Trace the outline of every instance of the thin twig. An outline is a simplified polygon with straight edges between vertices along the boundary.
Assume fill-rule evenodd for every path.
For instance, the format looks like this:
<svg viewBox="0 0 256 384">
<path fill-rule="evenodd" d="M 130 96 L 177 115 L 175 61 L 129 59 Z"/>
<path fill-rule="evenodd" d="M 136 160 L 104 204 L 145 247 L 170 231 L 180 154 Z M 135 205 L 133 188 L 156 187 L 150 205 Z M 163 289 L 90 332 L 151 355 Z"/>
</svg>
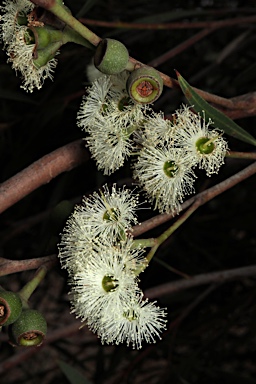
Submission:
<svg viewBox="0 0 256 384">
<path fill-rule="evenodd" d="M 253 163 L 241 171 L 232 176 L 220 183 L 192 197 L 185 202 L 181 206 L 181 211 L 187 208 L 192 204 L 198 199 L 200 199 L 200 205 L 204 204 L 215 197 L 229 189 L 256 173 L 256 162 Z M 177 215 L 177 211 L 169 214 L 161 214 L 154 217 L 150 219 L 145 221 L 139 225 L 134 226 L 132 232 L 132 236 L 136 237 L 164 223 L 168 221 Z"/>
<path fill-rule="evenodd" d="M 241 26 L 242 23 L 248 26 L 248 23 L 254 23 L 256 20 L 256 16 L 255 15 L 251 16 L 248 16 L 223 20 L 213 21 L 184 22 L 157 23 L 151 23 L 121 22 L 114 22 L 95 20 L 90 19 L 86 18 L 80 18 L 79 21 L 84 24 L 96 26 L 116 28 L 135 29 L 140 29 L 144 30 L 148 29 L 153 30 L 181 29 L 190 29 L 213 28 L 220 28 L 234 26 Z"/>
<path fill-rule="evenodd" d="M 229 151 L 226 155 L 226 157 L 234 158 L 239 159 L 256 160 L 256 152 L 243 152 Z"/>
<path fill-rule="evenodd" d="M 250 266 L 233 269 L 216 272 L 207 273 L 193 276 L 188 279 L 184 279 L 167 283 L 154 287 L 150 288 L 145 291 L 145 296 L 149 298 L 161 297 L 173 294 L 184 290 L 190 288 L 206 284 L 227 282 L 228 281 L 245 277 L 256 277 L 256 265 L 252 265 Z"/>
<path fill-rule="evenodd" d="M 160 56 L 147 63 L 147 65 L 154 67 L 156 67 L 176 56 L 180 53 L 192 46 L 197 42 L 199 41 L 211 33 L 217 29 L 215 29 L 205 28 L 188 39 L 184 41 L 170 50 L 166 52 Z"/>
<path fill-rule="evenodd" d="M 57 264 L 57 255 L 50 255 L 48 256 L 25 260 L 13 260 L 2 258 L 0 258 L 0 276 L 4 276 L 10 274 L 29 270 L 33 270 L 38 268 L 43 265 L 46 265 L 49 270 L 52 267 Z"/>
</svg>

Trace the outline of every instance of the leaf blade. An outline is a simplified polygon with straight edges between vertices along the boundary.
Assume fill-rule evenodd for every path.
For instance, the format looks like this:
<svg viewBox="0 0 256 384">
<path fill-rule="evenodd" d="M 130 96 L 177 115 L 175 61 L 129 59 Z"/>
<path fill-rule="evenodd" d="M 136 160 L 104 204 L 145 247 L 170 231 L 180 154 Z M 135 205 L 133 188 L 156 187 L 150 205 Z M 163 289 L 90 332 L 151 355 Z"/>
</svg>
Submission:
<svg viewBox="0 0 256 384">
<path fill-rule="evenodd" d="M 181 75 L 176 71 L 177 76 L 179 84 L 183 93 L 187 99 L 190 104 L 192 105 L 194 110 L 199 113 L 204 111 L 206 121 L 212 120 L 213 124 L 217 125 L 221 129 L 227 134 L 247 143 L 251 144 L 256 146 L 256 139 L 227 116 L 212 106 L 201 97 L 197 93 Z"/>
</svg>

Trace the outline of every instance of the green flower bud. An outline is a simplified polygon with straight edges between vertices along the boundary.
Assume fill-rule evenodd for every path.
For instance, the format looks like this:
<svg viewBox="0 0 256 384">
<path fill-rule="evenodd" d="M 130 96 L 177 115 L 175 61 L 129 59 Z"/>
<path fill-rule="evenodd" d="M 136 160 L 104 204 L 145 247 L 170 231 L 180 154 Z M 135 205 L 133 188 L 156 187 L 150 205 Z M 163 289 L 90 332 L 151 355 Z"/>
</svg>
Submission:
<svg viewBox="0 0 256 384">
<path fill-rule="evenodd" d="M 110 75 L 119 73 L 126 69 L 127 64 L 129 60 L 129 54 L 127 48 L 120 42 L 116 40 L 107 38 L 102 40 L 97 46 L 94 58 L 94 63 L 95 67 L 103 73 Z"/>
<path fill-rule="evenodd" d="M 22 309 L 22 303 L 19 295 L 13 292 L 9 291 L 0 291 L 0 325 L 4 325 L 5 326 L 9 325 L 13 323 L 17 320 L 21 313 Z"/>
<path fill-rule="evenodd" d="M 48 28 L 44 27 L 29 27 L 28 29 L 28 33 L 30 34 L 32 39 L 32 43 L 36 43 L 36 49 L 42 49 L 46 48 L 49 44 L 57 42 L 62 42 L 62 35 L 63 35 L 62 31 L 49 27 Z"/>
<path fill-rule="evenodd" d="M 39 49 L 34 52 L 35 59 L 33 59 L 33 63 L 36 68 L 38 69 L 46 65 L 50 60 L 54 58 L 59 48 L 61 47 L 62 43 L 63 42 L 56 42 L 48 45 L 46 48 L 42 49 L 39 50 Z"/>
<path fill-rule="evenodd" d="M 163 81 L 158 71 L 153 68 L 149 67 L 141 67 L 141 68 L 134 70 L 129 77 L 127 81 L 127 90 L 130 96 L 135 102 L 139 103 L 148 104 L 152 103 L 159 98 L 162 92 L 163 88 Z"/>
<path fill-rule="evenodd" d="M 47 328 L 47 324 L 45 319 L 41 313 L 36 310 L 31 309 L 27 309 L 22 312 L 20 316 L 17 320 L 12 326 L 11 333 L 12 337 L 17 345 L 28 347 L 33 346 L 39 346 L 42 344 L 46 334 Z"/>
</svg>

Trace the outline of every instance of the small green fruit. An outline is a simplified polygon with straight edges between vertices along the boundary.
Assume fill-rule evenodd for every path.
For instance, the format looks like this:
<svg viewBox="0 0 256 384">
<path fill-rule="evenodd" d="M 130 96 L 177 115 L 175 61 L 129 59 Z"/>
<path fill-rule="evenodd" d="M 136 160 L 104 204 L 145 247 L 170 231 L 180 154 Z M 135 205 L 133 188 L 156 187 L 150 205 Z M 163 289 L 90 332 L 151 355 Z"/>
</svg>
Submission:
<svg viewBox="0 0 256 384">
<path fill-rule="evenodd" d="M 32 346 L 39 346 L 43 343 L 47 330 L 47 324 L 45 319 L 41 313 L 36 310 L 28 309 L 23 311 L 18 319 L 12 326 L 12 331 L 11 329 L 12 336 L 16 343 L 18 345 L 27 347 Z"/>
<path fill-rule="evenodd" d="M 129 60 L 129 54 L 127 48 L 120 42 L 116 40 L 107 38 L 102 40 L 97 46 L 94 58 L 94 64 L 97 69 L 103 73 L 110 75 L 119 73 L 126 69 L 127 64 Z"/>
<path fill-rule="evenodd" d="M 4 325 L 5 326 L 9 325 L 13 323 L 17 320 L 21 313 L 22 309 L 22 303 L 19 295 L 11 291 L 0 291 L 0 325 Z"/>
<path fill-rule="evenodd" d="M 152 103 L 158 99 L 161 94 L 163 90 L 163 81 L 158 71 L 153 68 L 149 67 L 141 67 L 141 68 L 134 70 L 130 75 L 127 81 L 127 90 L 130 96 L 135 102 L 139 103 L 148 104 Z"/>
</svg>

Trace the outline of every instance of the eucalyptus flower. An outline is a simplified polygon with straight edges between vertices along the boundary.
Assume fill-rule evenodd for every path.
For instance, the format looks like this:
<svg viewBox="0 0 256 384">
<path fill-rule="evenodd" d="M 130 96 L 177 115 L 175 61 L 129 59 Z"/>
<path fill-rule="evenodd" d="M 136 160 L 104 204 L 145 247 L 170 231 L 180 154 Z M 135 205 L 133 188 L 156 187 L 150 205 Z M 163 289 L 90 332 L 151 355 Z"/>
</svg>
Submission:
<svg viewBox="0 0 256 384">
<path fill-rule="evenodd" d="M 103 171 L 104 175 L 109 175 L 124 165 L 125 160 L 131 155 L 134 147 L 134 143 L 130 137 L 130 132 L 123 126 L 119 124 L 113 119 L 106 119 L 102 118 L 95 121 L 92 129 L 89 130 L 89 133 L 86 139 L 86 146 L 88 146 L 92 155 L 96 162 L 98 169 Z"/>
<path fill-rule="evenodd" d="M 102 76 L 94 81 L 91 87 L 87 89 L 87 95 L 84 96 L 77 117 L 77 124 L 88 134 L 86 138 L 87 144 L 97 164 L 98 168 L 108 175 L 123 166 L 124 162 L 130 155 L 134 146 L 131 137 L 134 131 L 138 129 L 145 117 L 148 107 L 141 104 L 134 103 L 130 98 L 126 90 L 126 82 L 128 75 L 128 71 L 124 71 L 118 75 Z"/>
<path fill-rule="evenodd" d="M 2 5 L 0 6 L 0 10 L 2 14 L 0 20 L 0 32 L 1 38 L 6 48 L 14 42 L 15 45 L 16 36 L 20 29 L 22 25 L 27 24 L 27 17 L 29 13 L 34 9 L 34 5 L 31 1 L 27 0 L 7 0 L 2 2 Z"/>
<path fill-rule="evenodd" d="M 93 194 L 88 197 L 84 197 L 81 205 L 76 208 L 76 217 L 80 219 L 81 224 L 86 232 L 86 230 L 93 233 L 95 237 L 99 236 L 114 239 L 123 234 L 135 224 L 137 223 L 136 209 L 138 208 L 138 195 L 127 189 L 124 187 L 118 189 L 115 183 L 110 189 L 106 184 L 99 192 L 93 192 Z"/>
<path fill-rule="evenodd" d="M 141 349 L 143 340 L 147 343 L 156 343 L 156 338 L 161 339 L 161 333 L 166 327 L 166 311 L 153 303 L 143 300 L 141 296 L 137 295 L 131 301 L 126 303 L 123 307 L 119 307 L 115 313 L 104 310 L 101 321 L 100 332 L 100 336 L 102 340 L 102 343 L 113 344 L 118 344 L 126 342 L 127 346 L 131 345 L 135 349 Z"/>
<path fill-rule="evenodd" d="M 112 124 L 113 122 L 120 127 L 127 128 L 132 124 L 140 121 L 143 117 L 143 113 L 145 107 L 136 103 L 132 102 L 126 90 L 126 80 L 129 72 L 125 71 L 117 75 L 105 76 L 101 76 L 94 81 L 91 87 L 87 88 L 87 93 L 83 98 L 77 117 L 77 125 L 87 132 L 88 129 L 93 130 L 95 120 L 103 118 L 106 120 L 110 120 Z"/>
<path fill-rule="evenodd" d="M 45 79 L 49 78 L 53 81 L 53 72 L 57 64 L 57 60 L 53 57 L 61 43 L 62 42 L 50 45 L 44 50 L 42 49 L 37 51 L 37 55 L 40 55 L 40 58 L 44 56 L 45 63 L 38 66 L 38 62 L 35 58 L 36 43 L 30 42 L 31 36 L 29 30 L 26 26 L 21 26 L 19 30 L 16 34 L 16 39 L 12 43 L 7 52 L 9 56 L 8 61 L 12 63 L 12 68 L 20 72 L 23 82 L 22 88 L 27 91 L 33 92 L 34 88 L 41 89 Z"/>
<path fill-rule="evenodd" d="M 198 165 L 202 169 L 206 171 L 207 176 L 210 176 L 214 173 L 218 173 L 220 166 L 224 164 L 225 157 L 228 150 L 228 144 L 222 136 L 224 132 L 214 129 L 210 129 L 210 125 L 213 121 L 206 122 L 204 114 L 200 115 L 192 112 L 190 108 L 183 106 L 183 108 L 175 112 L 175 145 L 183 149 L 184 155 L 188 162 L 194 165 Z"/>
<path fill-rule="evenodd" d="M 77 268 L 75 264 L 77 260 L 85 264 L 94 252 L 97 240 L 101 244 L 112 244 L 126 238 L 126 232 L 131 229 L 132 225 L 137 224 L 137 220 L 136 211 L 138 207 L 138 195 L 125 188 L 118 189 L 114 183 L 110 190 L 106 184 L 99 192 L 95 192 L 88 197 L 84 197 L 81 204 L 76 206 L 72 214 L 67 221 L 61 237 L 61 241 L 59 245 L 59 256 L 62 267 L 67 269 L 73 274 Z M 97 246 L 97 252 L 99 252 L 99 246 Z"/>
<path fill-rule="evenodd" d="M 71 278 L 70 283 L 72 286 L 71 294 L 72 312 L 83 321 L 87 321 L 89 326 L 93 331 L 97 331 L 100 325 L 100 321 L 103 311 L 111 313 L 115 313 L 134 297 L 134 295 L 140 291 L 137 284 L 137 280 L 133 268 L 137 263 L 137 259 L 140 255 L 140 251 L 131 249 L 130 243 L 124 244 L 120 244 L 119 246 L 105 245 L 98 243 L 98 245 L 85 265 L 80 263 L 80 270 L 78 267 L 75 274 Z"/>
<path fill-rule="evenodd" d="M 158 144 L 163 145 L 167 144 L 169 145 L 173 145 L 173 139 L 175 128 L 173 122 L 165 118 L 164 113 L 162 112 L 156 113 L 149 109 L 149 114 L 145 117 L 140 126 L 139 129 L 135 131 L 134 135 L 134 139 L 140 146 L 144 146 L 144 143 L 151 143 L 155 146 Z"/>
<path fill-rule="evenodd" d="M 90 126 L 94 123 L 95 119 L 99 118 L 104 115 L 104 111 L 106 107 L 106 98 L 110 88 L 111 84 L 110 77 L 106 76 L 101 76 L 93 82 L 92 86 L 87 89 L 87 94 L 83 97 L 82 101 L 77 117 L 77 125 L 83 129 L 83 130 L 87 131 Z"/>
<path fill-rule="evenodd" d="M 154 208 L 158 208 L 161 213 L 166 212 L 180 211 L 180 203 L 182 203 L 185 195 L 192 193 L 194 191 L 193 184 L 195 179 L 195 175 L 191 168 L 190 164 L 184 159 L 183 149 L 174 148 L 170 145 L 158 145 L 155 147 L 153 142 L 147 142 L 140 152 L 137 160 L 134 166 L 134 176 L 147 194 L 149 198 L 154 204 Z"/>
</svg>

